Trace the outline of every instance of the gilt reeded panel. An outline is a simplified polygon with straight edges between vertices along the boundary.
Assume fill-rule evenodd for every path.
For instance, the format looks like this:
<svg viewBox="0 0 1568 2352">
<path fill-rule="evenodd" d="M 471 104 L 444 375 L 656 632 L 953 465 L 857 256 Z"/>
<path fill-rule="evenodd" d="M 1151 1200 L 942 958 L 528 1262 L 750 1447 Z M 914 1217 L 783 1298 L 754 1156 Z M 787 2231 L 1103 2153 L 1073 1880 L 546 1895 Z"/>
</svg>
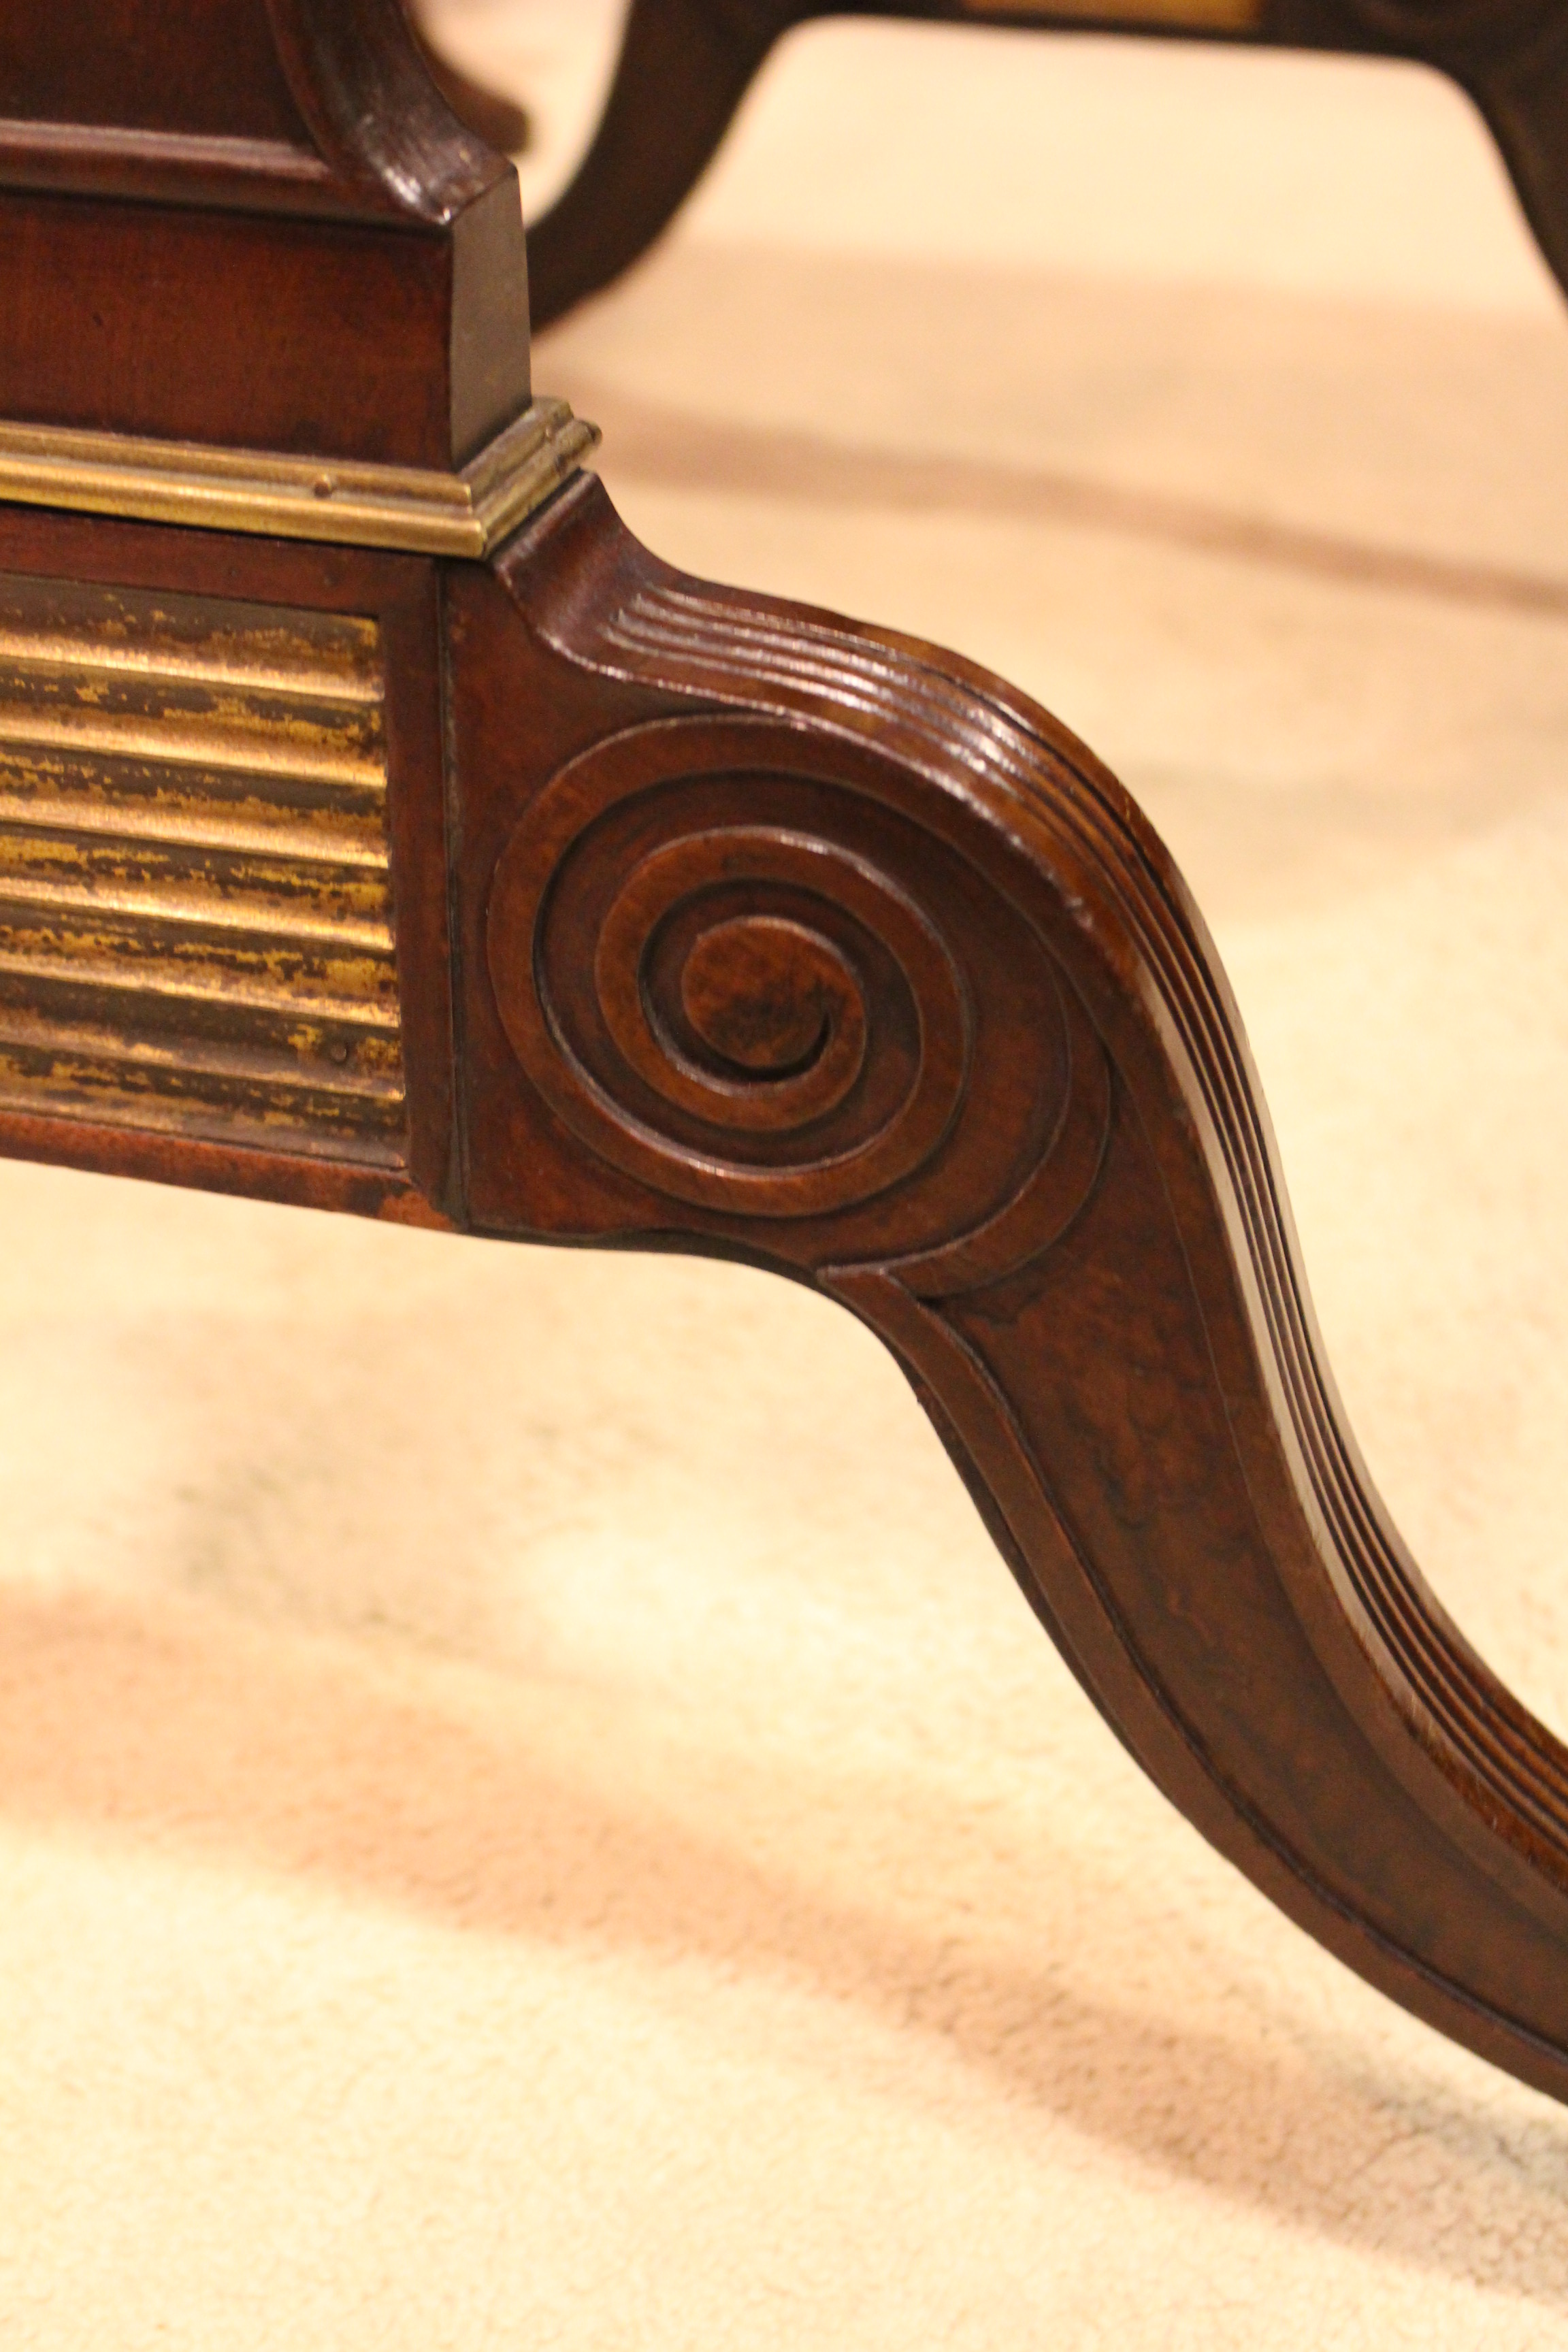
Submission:
<svg viewBox="0 0 1568 2352">
<path fill-rule="evenodd" d="M 0 575 L 0 1107 L 398 1167 L 404 1160 L 405 1103 L 386 819 L 387 769 L 382 647 L 374 623 L 356 617 Z"/>
</svg>

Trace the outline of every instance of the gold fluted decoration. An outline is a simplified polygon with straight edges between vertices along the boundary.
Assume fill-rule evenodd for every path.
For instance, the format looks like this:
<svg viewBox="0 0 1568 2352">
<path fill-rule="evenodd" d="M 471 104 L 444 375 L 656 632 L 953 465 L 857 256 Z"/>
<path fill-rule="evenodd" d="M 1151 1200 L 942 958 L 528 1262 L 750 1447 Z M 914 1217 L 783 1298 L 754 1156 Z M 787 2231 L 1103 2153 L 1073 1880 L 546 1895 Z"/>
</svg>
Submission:
<svg viewBox="0 0 1568 2352">
<path fill-rule="evenodd" d="M 404 1161 L 405 1104 L 388 856 L 382 647 L 375 624 L 360 618 L 0 575 L 0 1106 L 395 1167 Z"/>
</svg>

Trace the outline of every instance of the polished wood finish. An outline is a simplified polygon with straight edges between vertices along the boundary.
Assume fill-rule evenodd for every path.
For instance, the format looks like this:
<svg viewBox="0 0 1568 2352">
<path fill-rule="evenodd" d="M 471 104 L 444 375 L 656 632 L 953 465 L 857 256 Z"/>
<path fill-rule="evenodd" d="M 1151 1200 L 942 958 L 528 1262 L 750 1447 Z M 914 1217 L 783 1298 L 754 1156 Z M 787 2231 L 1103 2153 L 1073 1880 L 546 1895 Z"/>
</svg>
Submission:
<svg viewBox="0 0 1568 2352">
<path fill-rule="evenodd" d="M 459 467 L 529 404 L 526 265 L 514 172 L 459 123 L 435 89 L 397 0 L 212 0 L 174 10 L 147 0 L 60 0 L 48 9 L 11 9 L 0 38 L 0 188 L 6 190 L 0 254 L 0 415 L 12 419 L 437 467 Z"/>
<path fill-rule="evenodd" d="M 628 537 L 598 483 L 577 473 L 487 559 L 452 560 L 24 507 L 0 509 L 0 1150 L 510 1238 L 707 1252 L 805 1281 L 871 1327 L 903 1367 L 1038 1615 L 1110 1724 L 1176 1806 L 1289 1915 L 1393 1998 L 1527 2081 L 1568 2096 L 1568 1752 L 1500 1685 L 1425 1589 L 1361 1465 L 1318 1341 L 1262 1102 L 1223 974 L 1178 873 L 1124 790 L 1064 728 L 994 677 L 928 646 L 672 573 Z M 138 175 L 190 169 L 169 270 L 214 274 L 153 378 L 213 443 L 235 427 L 232 337 L 258 282 L 227 231 L 242 219 L 328 284 L 345 222 L 374 236 L 417 310 L 435 250 L 457 295 L 455 184 L 516 204 L 512 181 L 424 97 L 409 125 L 395 114 L 416 62 L 399 18 L 364 0 L 190 0 L 181 20 L 215 79 L 189 70 L 166 14 L 121 0 L 101 20 L 128 59 L 138 24 L 168 36 L 118 88 L 68 7 L 12 39 L 11 100 L 93 129 L 68 225 L 24 141 L 0 167 L 3 226 L 30 225 L 30 282 L 61 330 L 135 348 L 142 285 L 79 269 L 83 220 L 159 247 L 166 204 Z M 276 415 L 284 439 L 376 456 L 388 414 L 352 367 L 362 321 L 315 322 L 332 410 Z M 5 395 L 33 417 L 86 397 L 39 341 L 15 350 Z M 447 347 L 424 344 L 441 414 L 452 414 Z M 332 1083 L 373 1035 L 369 1087 Z M 478 286 L 475 318 L 511 293 Z"/>
<path fill-rule="evenodd" d="M 1062 0 L 1055 6 L 1025 0 L 858 0 L 852 8 L 840 0 L 632 0 L 618 65 L 596 135 L 575 177 L 529 233 L 533 324 L 542 327 L 622 274 L 667 226 L 708 164 L 753 78 L 777 38 L 796 25 L 840 14 L 1064 30 L 1100 29 L 1156 36 L 1209 38 L 1413 58 L 1448 73 L 1474 99 L 1497 140 L 1536 238 L 1560 282 L 1568 289 L 1568 14 L 1556 0 Z"/>
<path fill-rule="evenodd" d="M 1322 1356 L 1255 1073 L 1215 951 L 1170 858 L 1118 782 L 1056 720 L 988 674 L 926 645 L 675 575 L 629 539 L 595 482 L 566 490 L 493 564 L 454 572 L 454 862 L 464 1195 L 448 1212 L 490 1234 L 704 1249 L 806 1279 L 867 1321 L 900 1361 L 1042 1622 L 1125 1744 L 1192 1822 L 1319 1940 L 1421 2016 L 1541 2087 L 1568 2096 L 1568 1752 L 1500 1685 L 1423 1585 L 1362 1465 Z"/>
</svg>

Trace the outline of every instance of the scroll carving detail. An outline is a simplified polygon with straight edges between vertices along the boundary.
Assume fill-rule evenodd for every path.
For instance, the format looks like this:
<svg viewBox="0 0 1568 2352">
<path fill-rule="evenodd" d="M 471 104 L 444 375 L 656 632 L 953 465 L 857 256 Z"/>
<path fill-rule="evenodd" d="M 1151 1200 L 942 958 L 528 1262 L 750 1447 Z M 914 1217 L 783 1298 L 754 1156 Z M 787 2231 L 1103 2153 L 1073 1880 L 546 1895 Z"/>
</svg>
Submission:
<svg viewBox="0 0 1568 2352">
<path fill-rule="evenodd" d="M 1088 1195 L 1100 1160 L 1109 1097 L 1103 1055 L 1033 929 L 976 876 L 933 904 L 930 836 L 909 815 L 845 786 L 837 757 L 800 731 L 763 721 L 697 719 L 633 728 L 570 763 L 537 796 L 500 858 L 487 919 L 490 973 L 510 1045 L 536 1086 L 580 1141 L 664 1197 L 737 1217 L 819 1222 L 879 1203 L 877 1258 L 897 1257 L 932 1293 L 991 1276 L 1054 1239 Z M 1025 1089 L 978 1007 L 994 997 L 999 967 L 1042 1045 L 1041 1070 Z M 979 1223 L 969 1181 L 962 1232 L 943 1230 L 944 1177 L 974 1156 L 978 1141 L 994 1159 Z"/>
</svg>

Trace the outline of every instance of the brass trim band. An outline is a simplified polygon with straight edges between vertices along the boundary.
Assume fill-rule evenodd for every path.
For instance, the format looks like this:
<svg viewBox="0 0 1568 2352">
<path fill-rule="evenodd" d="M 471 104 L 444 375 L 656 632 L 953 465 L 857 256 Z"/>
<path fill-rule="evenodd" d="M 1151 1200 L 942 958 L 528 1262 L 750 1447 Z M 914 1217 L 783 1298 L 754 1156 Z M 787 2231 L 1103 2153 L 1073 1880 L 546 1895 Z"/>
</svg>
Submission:
<svg viewBox="0 0 1568 2352">
<path fill-rule="evenodd" d="M 0 499 L 133 519 L 451 557 L 482 559 L 575 471 L 600 438 L 597 428 L 574 416 L 566 402 L 538 399 L 459 473 L 300 457 L 57 427 L 0 423 Z"/>
</svg>

